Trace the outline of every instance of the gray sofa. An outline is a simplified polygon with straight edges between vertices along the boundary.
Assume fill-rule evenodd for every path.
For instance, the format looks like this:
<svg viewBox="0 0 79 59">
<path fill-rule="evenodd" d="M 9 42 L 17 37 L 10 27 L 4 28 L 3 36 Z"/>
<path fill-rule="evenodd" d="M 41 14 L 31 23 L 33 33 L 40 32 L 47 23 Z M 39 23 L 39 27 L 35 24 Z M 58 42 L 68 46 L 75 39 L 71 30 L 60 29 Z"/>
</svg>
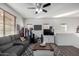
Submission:
<svg viewBox="0 0 79 59">
<path fill-rule="evenodd" d="M 23 42 L 21 41 L 20 36 L 21 35 L 12 35 L 10 36 L 12 40 L 14 43 L 18 43 L 24 46 L 25 49 L 29 44 L 30 42 L 30 39 L 27 37 L 24 38 L 27 39 Z"/>
<path fill-rule="evenodd" d="M 25 40 L 23 43 L 20 39 L 20 36 L 18 35 L 12 35 L 10 36 L 0 37 L 0 55 L 3 56 L 19 56 L 23 53 L 26 48 L 26 46 L 27 48 L 29 44 L 29 40 Z"/>
</svg>

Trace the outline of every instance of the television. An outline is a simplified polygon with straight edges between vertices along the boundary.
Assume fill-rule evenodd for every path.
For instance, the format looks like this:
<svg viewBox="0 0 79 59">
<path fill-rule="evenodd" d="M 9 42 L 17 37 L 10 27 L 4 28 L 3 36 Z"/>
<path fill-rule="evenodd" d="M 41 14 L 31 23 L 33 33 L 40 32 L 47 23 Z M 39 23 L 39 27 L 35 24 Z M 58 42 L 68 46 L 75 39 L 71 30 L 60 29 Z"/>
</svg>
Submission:
<svg viewBox="0 0 79 59">
<path fill-rule="evenodd" d="M 34 30 L 42 30 L 42 25 L 34 25 Z"/>
<path fill-rule="evenodd" d="M 54 35 L 54 32 L 50 32 L 52 31 L 49 29 L 44 29 L 43 32 L 44 35 Z"/>
</svg>

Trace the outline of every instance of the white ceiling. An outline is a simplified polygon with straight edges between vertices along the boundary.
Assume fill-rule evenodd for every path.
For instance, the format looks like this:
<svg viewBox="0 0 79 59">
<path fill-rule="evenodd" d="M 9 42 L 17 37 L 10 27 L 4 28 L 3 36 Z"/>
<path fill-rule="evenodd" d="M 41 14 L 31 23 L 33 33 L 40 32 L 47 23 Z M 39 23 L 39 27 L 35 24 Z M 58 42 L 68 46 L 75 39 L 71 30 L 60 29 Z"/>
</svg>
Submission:
<svg viewBox="0 0 79 59">
<path fill-rule="evenodd" d="M 51 6 L 45 8 L 48 12 L 47 13 L 41 12 L 38 14 L 33 13 L 35 12 L 35 10 L 27 9 L 29 7 L 35 6 L 34 3 L 7 3 L 8 5 L 20 14 L 25 18 L 42 18 L 46 17 L 50 18 L 50 17 L 54 18 L 65 17 L 79 17 L 79 3 L 52 3 Z"/>
</svg>

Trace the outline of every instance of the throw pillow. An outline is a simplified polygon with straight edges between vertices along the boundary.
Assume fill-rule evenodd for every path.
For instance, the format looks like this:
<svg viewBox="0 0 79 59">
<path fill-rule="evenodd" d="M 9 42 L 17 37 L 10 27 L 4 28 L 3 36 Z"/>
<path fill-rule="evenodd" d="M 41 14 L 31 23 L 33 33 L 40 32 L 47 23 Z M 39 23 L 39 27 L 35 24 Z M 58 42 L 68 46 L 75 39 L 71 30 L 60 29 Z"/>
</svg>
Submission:
<svg viewBox="0 0 79 59">
<path fill-rule="evenodd" d="M 26 40 L 25 39 L 24 37 L 20 37 L 20 38 L 22 42 Z"/>
</svg>

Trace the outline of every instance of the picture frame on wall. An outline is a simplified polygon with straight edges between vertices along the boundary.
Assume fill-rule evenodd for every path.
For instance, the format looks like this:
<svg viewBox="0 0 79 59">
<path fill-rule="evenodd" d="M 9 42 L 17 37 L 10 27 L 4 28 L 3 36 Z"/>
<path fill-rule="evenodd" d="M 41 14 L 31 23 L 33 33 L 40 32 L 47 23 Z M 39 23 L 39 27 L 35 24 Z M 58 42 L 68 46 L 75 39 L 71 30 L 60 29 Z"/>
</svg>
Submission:
<svg viewBox="0 0 79 59">
<path fill-rule="evenodd" d="M 77 26 L 76 33 L 79 33 L 79 26 Z"/>
<path fill-rule="evenodd" d="M 20 25 L 18 23 L 17 25 L 17 33 L 19 33 L 20 29 Z"/>
</svg>

